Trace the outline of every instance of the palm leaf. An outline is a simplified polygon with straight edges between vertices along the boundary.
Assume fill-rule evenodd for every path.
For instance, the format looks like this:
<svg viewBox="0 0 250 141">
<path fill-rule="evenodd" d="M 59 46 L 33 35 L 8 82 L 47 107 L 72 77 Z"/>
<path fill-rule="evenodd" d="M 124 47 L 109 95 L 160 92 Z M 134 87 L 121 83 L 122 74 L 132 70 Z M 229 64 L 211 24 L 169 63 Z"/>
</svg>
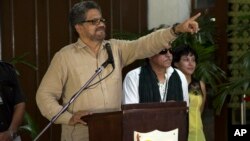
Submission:
<svg viewBox="0 0 250 141">
<path fill-rule="evenodd" d="M 221 81 L 226 79 L 226 75 L 224 71 L 219 67 L 213 63 L 209 61 L 205 61 L 200 63 L 197 66 L 196 70 L 194 74 L 195 77 L 200 79 L 202 80 L 211 86 L 214 91 L 218 90 L 217 89 L 217 85 L 223 82 Z"/>
<path fill-rule="evenodd" d="M 219 89 L 223 92 L 220 93 L 216 96 L 215 97 L 213 101 L 213 107 L 215 107 L 215 112 L 218 116 L 221 112 L 221 110 L 225 102 L 229 92 L 229 89 L 225 89 L 227 88 L 223 89 Z"/>
<path fill-rule="evenodd" d="M 215 42 L 214 43 L 215 33 L 215 19 L 208 15 L 208 13 L 204 13 L 199 19 L 198 17 L 198 22 L 201 30 L 196 34 L 190 35 L 192 34 L 186 33 L 182 35 L 178 38 L 178 39 L 174 41 L 173 46 L 177 46 L 181 44 L 187 44 L 194 48 L 196 51 L 198 55 L 198 60 L 197 67 L 195 71 L 194 76 L 199 79 L 204 81 L 207 85 L 211 86 L 212 93 L 214 97 L 213 104 L 216 111 L 216 113 L 220 113 L 222 107 L 228 95 L 228 91 L 226 88 L 222 93 L 222 90 L 220 94 L 216 93 L 221 89 L 217 86 L 221 84 L 226 80 L 226 74 L 216 63 L 217 61 L 215 57 L 215 52 L 217 48 L 217 46 Z"/>
<path fill-rule="evenodd" d="M 12 58 L 9 62 L 14 65 L 18 63 L 24 64 L 25 65 L 35 70 L 37 70 L 37 67 L 33 64 L 25 60 L 25 57 L 30 53 L 24 53 L 23 55 Z"/>
<path fill-rule="evenodd" d="M 38 132 L 36 124 L 32 119 L 30 115 L 26 112 L 25 111 L 24 120 L 24 124 L 26 125 L 21 126 L 20 129 L 21 131 L 25 131 L 29 132 L 32 139 L 34 139 L 37 135 L 37 130 Z M 20 63 L 25 65 L 35 70 L 37 70 L 37 67 L 33 64 L 25 60 L 25 57 L 30 53 L 24 53 L 23 55 L 12 58 L 9 62 L 10 63 L 13 65 Z M 16 68 L 16 72 L 19 76 L 20 74 L 19 72 Z"/>
<path fill-rule="evenodd" d="M 221 110 L 221 108 L 225 102 L 225 98 L 228 96 L 230 96 L 230 101 L 229 105 L 232 103 L 230 102 L 234 102 L 233 99 L 237 96 L 238 98 L 238 96 L 242 97 L 243 94 L 250 95 L 250 75 L 248 74 L 243 77 L 235 79 L 233 79 L 230 81 L 219 86 L 219 90 L 217 94 L 217 100 L 214 101 L 214 105 L 217 110 L 216 111 L 217 114 L 219 114 Z"/>
<path fill-rule="evenodd" d="M 243 68 L 249 72 L 250 68 L 250 51 L 248 51 L 242 55 L 235 63 L 240 63 L 241 64 Z"/>
<path fill-rule="evenodd" d="M 37 125 L 33 120 L 30 115 L 26 112 L 25 113 L 24 117 L 25 125 L 21 126 L 20 127 L 20 131 L 26 131 L 27 133 L 27 130 L 30 134 L 30 137 L 33 139 L 37 136 L 38 132 L 37 132 L 38 130 Z"/>
<path fill-rule="evenodd" d="M 172 44 L 173 48 L 180 45 L 185 44 L 189 45 L 195 49 L 198 55 L 199 60 L 198 61 L 197 68 L 194 74 L 195 77 L 202 80 L 211 87 L 213 92 L 217 92 L 218 87 L 217 85 L 223 82 L 226 78 L 226 73 L 214 62 L 216 62 L 215 57 L 215 53 L 217 46 L 214 41 L 215 33 L 215 20 L 207 13 L 203 13 L 198 19 L 199 27 L 200 25 L 200 31 L 196 34 L 192 34 L 194 35 L 187 33 L 181 34 Z M 152 29 L 142 34 L 136 34 L 124 32 L 114 32 L 114 34 L 113 34 L 115 38 L 124 39 L 136 39 L 143 35 L 144 35 L 153 31 L 155 29 Z M 217 104 L 216 106 L 222 107 L 223 104 L 226 98 L 226 94 L 224 94 L 219 97 L 216 98 L 216 101 L 221 101 L 220 105 Z M 161 25 L 162 28 L 165 25 Z"/>
</svg>

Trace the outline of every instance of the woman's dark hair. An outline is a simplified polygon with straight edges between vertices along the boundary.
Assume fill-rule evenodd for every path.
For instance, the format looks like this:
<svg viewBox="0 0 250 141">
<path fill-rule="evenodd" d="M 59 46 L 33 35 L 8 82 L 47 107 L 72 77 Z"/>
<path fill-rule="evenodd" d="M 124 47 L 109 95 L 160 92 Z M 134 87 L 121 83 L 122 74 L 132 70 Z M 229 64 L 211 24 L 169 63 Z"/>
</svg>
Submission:
<svg viewBox="0 0 250 141">
<path fill-rule="evenodd" d="M 198 55 L 194 49 L 188 45 L 184 44 L 183 45 L 179 45 L 179 46 L 173 48 L 173 59 L 172 64 L 176 63 L 180 61 L 181 57 L 185 55 L 185 56 L 190 54 L 195 56 L 195 61 L 197 64 L 198 60 Z"/>
<path fill-rule="evenodd" d="M 90 1 L 83 1 L 75 4 L 72 8 L 70 12 L 69 18 L 71 26 L 73 27 L 77 24 L 81 23 L 86 20 L 86 14 L 88 11 L 88 10 L 92 9 L 96 9 L 100 11 L 101 13 L 101 9 L 100 7 L 96 2 L 92 1 L 88 0 Z"/>
</svg>

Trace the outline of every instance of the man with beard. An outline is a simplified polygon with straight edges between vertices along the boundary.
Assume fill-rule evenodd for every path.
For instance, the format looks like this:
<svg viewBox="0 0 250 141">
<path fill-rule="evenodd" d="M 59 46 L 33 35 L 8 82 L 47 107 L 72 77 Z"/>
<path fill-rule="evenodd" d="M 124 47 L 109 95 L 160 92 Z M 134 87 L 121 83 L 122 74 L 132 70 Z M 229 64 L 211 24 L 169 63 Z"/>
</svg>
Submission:
<svg viewBox="0 0 250 141">
<path fill-rule="evenodd" d="M 122 68 L 127 65 L 138 59 L 146 58 L 158 53 L 166 47 L 162 46 L 165 45 L 177 38 L 178 33 L 189 32 L 192 34 L 198 32 L 198 23 L 194 20 L 200 16 L 200 13 L 182 23 L 169 28 L 162 29 L 154 32 L 137 40 L 131 41 L 117 40 L 115 39 L 105 40 L 105 20 L 102 16 L 100 7 L 93 1 L 83 1 L 74 5 L 70 13 L 70 21 L 79 36 L 78 41 L 62 48 L 62 49 L 55 54 L 47 71 L 42 80 L 37 92 L 36 97 L 37 104 L 42 114 L 50 120 L 62 109 L 62 105 L 68 103 L 71 98 L 91 77 L 96 72 L 94 71 L 107 60 L 108 54 L 105 46 L 107 43 L 111 45 L 115 67 L 108 65 L 92 82 L 67 109 L 68 110 L 64 111 L 54 123 L 62 124 L 62 129 L 61 140 L 66 141 L 74 140 L 75 141 L 88 141 L 88 127 L 85 122 L 81 120 L 82 117 L 92 113 L 97 110 L 114 109 L 120 109 L 122 96 Z M 62 100 L 62 104 L 58 103 L 61 98 Z"/>
<path fill-rule="evenodd" d="M 143 103 L 155 102 L 178 101 L 186 101 L 187 106 L 189 102 L 188 95 L 188 86 L 187 81 L 184 74 L 179 70 L 172 68 L 171 65 L 173 57 L 171 48 L 163 50 L 157 54 L 151 57 L 147 58 L 146 64 L 131 71 L 127 74 L 124 80 L 123 87 L 123 92 L 124 96 L 123 101 L 124 104 Z"/>
</svg>

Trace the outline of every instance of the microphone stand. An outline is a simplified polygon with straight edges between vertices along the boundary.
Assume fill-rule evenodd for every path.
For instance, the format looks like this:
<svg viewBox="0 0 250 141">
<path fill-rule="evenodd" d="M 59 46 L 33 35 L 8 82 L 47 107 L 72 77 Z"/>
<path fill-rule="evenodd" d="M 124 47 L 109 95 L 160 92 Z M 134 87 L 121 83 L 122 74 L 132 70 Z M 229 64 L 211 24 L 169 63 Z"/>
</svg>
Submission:
<svg viewBox="0 0 250 141">
<path fill-rule="evenodd" d="M 61 114 L 65 112 L 70 105 L 70 104 L 74 102 L 76 98 L 80 95 L 83 90 L 85 90 L 98 74 L 100 74 L 103 70 L 110 62 L 109 58 L 98 68 L 97 69 L 91 78 L 76 92 L 71 98 L 67 104 L 66 102 L 66 106 L 65 104 L 62 109 L 57 113 L 47 125 L 37 136 L 33 141 L 37 141 L 40 136 L 49 128 L 52 124 L 53 123 L 58 119 Z"/>
</svg>

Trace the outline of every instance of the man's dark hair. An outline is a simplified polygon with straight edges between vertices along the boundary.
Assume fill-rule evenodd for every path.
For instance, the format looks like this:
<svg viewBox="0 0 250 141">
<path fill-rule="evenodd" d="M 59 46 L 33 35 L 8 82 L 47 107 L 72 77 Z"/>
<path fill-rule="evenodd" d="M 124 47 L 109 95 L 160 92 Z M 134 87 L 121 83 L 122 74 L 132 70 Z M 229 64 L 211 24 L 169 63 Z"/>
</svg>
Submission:
<svg viewBox="0 0 250 141">
<path fill-rule="evenodd" d="M 96 9 L 100 11 L 101 13 L 101 9 L 100 7 L 96 2 L 92 1 L 88 0 L 90 1 L 83 1 L 75 4 L 72 8 L 70 12 L 69 18 L 71 26 L 74 27 L 75 25 L 80 23 L 86 20 L 86 14 L 88 11 L 88 10 L 92 9 Z"/>
</svg>

